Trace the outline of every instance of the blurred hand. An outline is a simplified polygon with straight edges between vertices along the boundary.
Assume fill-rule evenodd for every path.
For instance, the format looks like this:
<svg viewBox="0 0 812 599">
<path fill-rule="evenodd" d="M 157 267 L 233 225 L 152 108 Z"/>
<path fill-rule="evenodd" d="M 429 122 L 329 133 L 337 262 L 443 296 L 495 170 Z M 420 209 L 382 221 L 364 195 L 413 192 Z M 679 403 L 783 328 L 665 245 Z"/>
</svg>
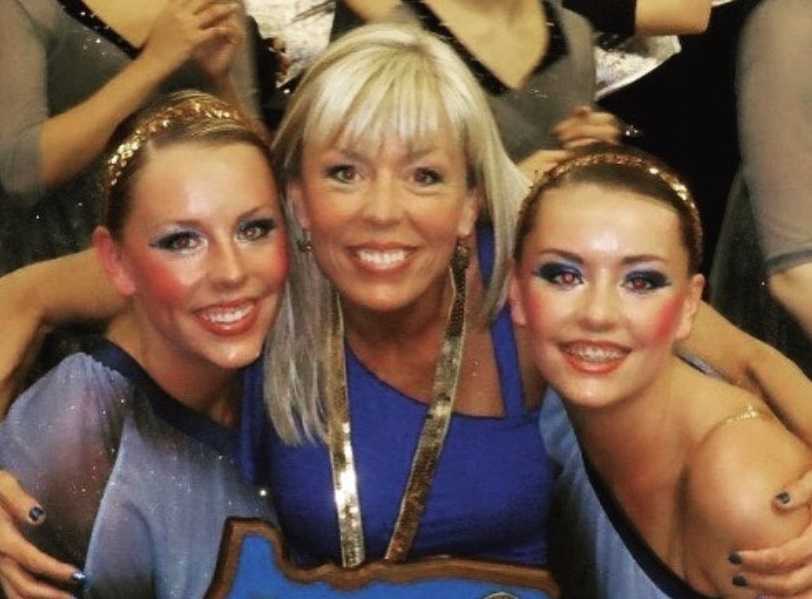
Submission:
<svg viewBox="0 0 812 599">
<path fill-rule="evenodd" d="M 162 67 L 167 73 L 175 70 L 209 45 L 219 42 L 229 46 L 228 40 L 235 37 L 233 17 L 241 12 L 241 5 L 236 2 L 223 2 L 219 0 L 168 0 L 164 9 L 157 18 L 148 36 L 140 57 Z M 223 53 L 227 56 L 216 56 L 210 65 L 215 71 L 221 68 L 221 62 L 226 59 L 230 65 L 230 59 L 228 52 L 219 47 L 215 55 Z M 236 38 L 233 43 L 239 43 Z"/>
<path fill-rule="evenodd" d="M 198 47 L 194 53 L 194 58 L 200 67 L 214 83 L 219 83 L 228 77 L 229 71 L 237 51 L 245 38 L 245 31 L 243 25 L 244 17 L 241 11 L 234 13 L 222 22 L 219 26 L 225 33 L 213 39 Z"/>
<path fill-rule="evenodd" d="M 759 550 L 743 550 L 732 553 L 728 560 L 735 566 L 734 575 L 743 576 L 747 583 L 747 587 L 755 591 L 762 593 L 764 597 L 790 597 L 802 599 L 812 599 L 812 520 L 809 527 L 798 537 L 776 547 Z M 809 510 L 812 499 L 812 469 L 776 495 L 773 501 L 774 510 L 789 511 L 799 509 Z"/>
<path fill-rule="evenodd" d="M 568 117 L 561 121 L 553 128 L 552 132 L 563 149 L 572 149 L 584 145 L 596 142 L 618 143 L 622 134 L 620 121 L 611 113 L 594 110 L 591 106 L 581 106 L 574 109 Z"/>
<path fill-rule="evenodd" d="M 43 579 L 47 579 L 72 588 L 79 588 L 85 576 L 73 566 L 58 561 L 43 553 L 27 541 L 19 531 L 19 526 L 39 526 L 44 522 L 46 515 L 37 502 L 25 493 L 14 478 L 5 471 L 0 471 L 0 584 L 8 599 L 28 598 L 69 599 L 74 596 L 48 584 Z"/>
</svg>

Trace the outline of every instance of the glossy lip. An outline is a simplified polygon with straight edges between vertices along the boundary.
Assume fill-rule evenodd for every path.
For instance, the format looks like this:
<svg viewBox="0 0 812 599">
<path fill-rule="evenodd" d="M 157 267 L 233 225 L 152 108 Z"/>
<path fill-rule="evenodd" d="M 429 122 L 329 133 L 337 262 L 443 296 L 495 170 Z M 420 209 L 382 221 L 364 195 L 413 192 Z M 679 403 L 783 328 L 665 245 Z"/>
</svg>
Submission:
<svg viewBox="0 0 812 599">
<path fill-rule="evenodd" d="M 261 300 L 253 299 L 241 299 L 223 303 L 212 304 L 200 309 L 193 311 L 197 321 L 207 331 L 219 336 L 229 337 L 243 334 L 252 329 L 259 316 Z M 234 310 L 248 307 L 247 313 L 239 319 L 235 321 L 226 323 L 222 322 L 215 322 L 209 319 L 204 316 L 207 312 L 215 310 Z"/>
<path fill-rule="evenodd" d="M 620 367 L 630 353 L 630 349 L 621 345 L 611 342 L 601 341 L 585 340 L 581 339 L 559 344 L 559 349 L 567 362 L 571 367 L 577 371 L 587 374 L 598 375 L 603 375 L 608 374 Z M 586 346 L 613 352 L 618 354 L 617 357 L 599 361 L 587 360 L 573 351 L 575 346 Z"/>
<path fill-rule="evenodd" d="M 372 243 L 368 244 L 356 244 L 348 248 L 349 254 L 353 263 L 363 270 L 371 273 L 380 274 L 387 274 L 401 271 L 407 267 L 416 250 L 414 246 L 395 243 Z M 405 253 L 403 259 L 387 263 L 377 263 L 362 259 L 360 255 L 362 252 L 385 253 L 395 252 L 397 251 Z"/>
</svg>

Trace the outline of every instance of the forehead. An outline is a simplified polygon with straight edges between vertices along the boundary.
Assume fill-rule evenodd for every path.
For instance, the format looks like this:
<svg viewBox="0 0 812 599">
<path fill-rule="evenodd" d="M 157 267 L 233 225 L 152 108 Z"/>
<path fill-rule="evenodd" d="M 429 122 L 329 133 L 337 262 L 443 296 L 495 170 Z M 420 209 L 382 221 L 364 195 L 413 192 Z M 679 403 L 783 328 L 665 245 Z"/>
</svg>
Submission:
<svg viewBox="0 0 812 599">
<path fill-rule="evenodd" d="M 665 255 L 685 253 L 681 233 L 679 216 L 675 209 L 661 201 L 632 191 L 603 187 L 592 184 L 572 184 L 546 191 L 540 199 L 530 236 L 536 244 L 541 246 L 552 245 L 565 249 L 602 253 L 612 252 L 621 253 L 655 252 Z"/>
<path fill-rule="evenodd" d="M 217 212 L 224 214 L 269 205 L 277 209 L 276 189 L 270 167 L 263 153 L 253 145 L 241 142 L 218 144 L 183 142 L 151 150 L 133 186 L 131 200 L 134 212 L 148 212 L 154 215 L 165 215 L 170 218 L 193 217 Z"/>
</svg>

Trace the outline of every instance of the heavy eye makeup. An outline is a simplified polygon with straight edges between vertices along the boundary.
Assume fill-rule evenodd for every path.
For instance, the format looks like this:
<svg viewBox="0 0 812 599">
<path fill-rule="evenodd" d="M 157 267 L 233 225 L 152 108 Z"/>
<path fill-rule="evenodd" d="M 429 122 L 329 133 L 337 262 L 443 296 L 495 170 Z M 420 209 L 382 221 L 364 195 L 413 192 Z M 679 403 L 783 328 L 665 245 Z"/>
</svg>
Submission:
<svg viewBox="0 0 812 599">
<path fill-rule="evenodd" d="M 623 286 L 633 292 L 643 294 L 652 292 L 664 287 L 670 286 L 671 282 L 666 274 L 656 269 L 643 269 L 631 271 L 625 275 L 623 281 Z"/>
<path fill-rule="evenodd" d="M 572 264 L 564 262 L 546 262 L 537 267 L 534 273 L 536 276 L 549 283 L 564 288 L 569 288 L 579 284 L 583 283 L 583 274 L 579 268 Z"/>
<path fill-rule="evenodd" d="M 201 233 L 193 229 L 177 229 L 159 236 L 150 242 L 149 246 L 153 248 L 169 252 L 182 253 L 187 253 L 195 251 L 205 243 L 204 239 Z"/>
<path fill-rule="evenodd" d="M 241 240 L 252 242 L 259 241 L 268 237 L 273 230 L 277 228 L 277 223 L 275 219 L 271 217 L 260 217 L 245 220 L 239 223 L 237 234 Z"/>
</svg>

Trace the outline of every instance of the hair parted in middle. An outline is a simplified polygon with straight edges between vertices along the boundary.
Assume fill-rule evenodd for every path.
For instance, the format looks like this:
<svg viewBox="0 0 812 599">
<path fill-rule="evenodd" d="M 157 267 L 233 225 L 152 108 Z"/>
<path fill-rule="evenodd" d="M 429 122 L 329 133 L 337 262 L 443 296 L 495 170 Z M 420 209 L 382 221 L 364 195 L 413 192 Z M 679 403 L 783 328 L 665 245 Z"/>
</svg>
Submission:
<svg viewBox="0 0 812 599">
<path fill-rule="evenodd" d="M 437 37 L 410 23 L 380 23 L 359 27 L 332 43 L 309 68 L 290 101 L 273 143 L 275 170 L 282 189 L 300 176 L 304 146 L 336 144 L 376 151 L 389 139 L 396 139 L 409 146 L 418 146 L 441 132 L 448 133 L 464 155 L 468 185 L 477 189 L 480 200 L 480 219 L 490 220 L 494 230 L 495 266 L 479 313 L 486 318 L 493 317 L 504 303 L 508 263 L 514 235 L 515 214 L 530 184 L 505 152 L 490 106 L 480 85 L 453 49 Z M 320 346 L 303 346 L 318 342 L 327 326 L 332 287 L 319 270 L 311 255 L 294 252 L 291 280 L 299 316 L 307 320 L 310 329 L 302 336 L 297 384 L 310 391 L 320 387 L 319 363 Z M 266 395 L 273 424 L 284 441 L 299 441 L 302 432 L 308 437 L 325 437 L 323 394 L 307 397 L 282 390 L 288 382 L 266 376 Z M 292 236 L 302 237 L 291 206 L 286 202 Z M 266 371 L 273 358 L 267 355 Z"/>
<path fill-rule="evenodd" d="M 575 150 L 572 156 L 544 174 L 534 186 L 522 204 L 517 224 L 513 258 L 520 261 L 525 239 L 534 227 L 539 205 L 546 191 L 579 184 L 591 184 L 612 189 L 621 189 L 644 195 L 670 206 L 678 214 L 683 244 L 688 255 L 688 262 L 691 273 L 698 273 L 702 260 L 703 240 L 702 227 L 699 213 L 690 191 L 679 175 L 663 162 L 643 151 L 629 146 L 600 143 L 595 143 Z"/>
</svg>

